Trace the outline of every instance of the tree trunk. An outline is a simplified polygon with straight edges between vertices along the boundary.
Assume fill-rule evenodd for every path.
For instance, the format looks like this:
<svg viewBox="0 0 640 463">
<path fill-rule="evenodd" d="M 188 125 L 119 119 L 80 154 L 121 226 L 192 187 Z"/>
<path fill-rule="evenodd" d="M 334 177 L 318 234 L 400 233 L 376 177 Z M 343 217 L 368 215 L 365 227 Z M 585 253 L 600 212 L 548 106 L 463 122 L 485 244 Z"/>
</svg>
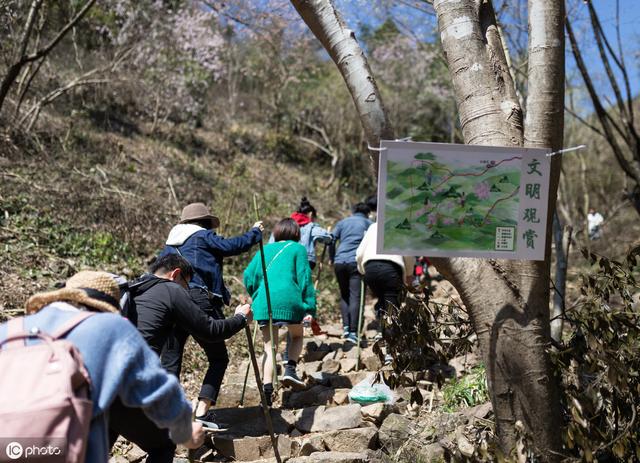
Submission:
<svg viewBox="0 0 640 463">
<path fill-rule="evenodd" d="M 340 71 L 350 92 L 361 121 L 369 146 L 378 147 L 380 139 L 385 138 L 389 139 L 393 137 L 393 130 L 390 123 L 375 80 L 363 51 L 356 39 L 354 31 L 347 28 L 334 5 L 332 0 L 291 0 L 291 2 L 309 28 L 325 48 Z M 371 156 L 373 170 L 377 172 L 378 156 Z"/>
<path fill-rule="evenodd" d="M 547 351 L 550 339 L 549 311 L 550 241 L 547 239 L 546 260 L 541 262 L 480 260 L 434 262 L 440 271 L 454 284 L 471 315 L 486 365 L 499 440 L 504 452 L 513 449 L 516 442 L 515 422 L 520 421 L 530 435 L 536 451 L 546 460 L 557 459 L 551 452 L 561 450 L 561 413 L 558 391 Z M 527 100 L 527 118 L 524 131 L 515 88 L 509 73 L 491 2 L 485 1 L 478 6 L 474 0 L 451 1 L 435 1 L 441 38 L 455 90 L 465 142 L 471 144 L 518 146 L 527 140 L 526 145 L 554 148 L 562 146 L 562 119 L 564 74 L 562 18 L 563 10 L 561 1 L 530 0 L 529 93 Z M 549 196 L 551 207 L 555 204 L 559 166 L 553 162 Z M 547 231 L 549 237 L 553 206 L 548 215 Z M 551 24 L 558 15 L 558 24 Z"/>
<path fill-rule="evenodd" d="M 480 260 L 476 259 L 431 259 L 439 271 L 455 286 L 468 310 L 477 335 L 487 369 L 489 385 L 500 443 L 504 451 L 510 452 L 516 445 L 515 422 L 521 421 L 542 460 L 553 461 L 561 447 L 561 419 L 558 392 L 547 353 L 550 338 L 549 319 L 549 295 L 550 243 L 548 239 L 545 262 Z M 452 79 L 465 143 L 473 144 L 511 146 L 523 146 L 525 135 L 522 120 L 522 111 L 507 65 L 491 2 L 471 0 L 435 0 L 435 5 L 442 42 Z M 381 137 L 391 137 L 391 128 L 367 62 L 351 31 L 345 28 L 330 0 L 291 0 L 302 17 L 327 50 L 339 69 L 352 95 L 370 144 Z M 536 125 L 526 131 L 530 146 L 561 146 L 563 66 L 557 59 L 547 64 L 549 72 L 560 80 L 560 85 L 545 78 L 529 88 L 533 95 L 527 102 L 532 105 L 526 123 Z M 533 23 L 531 47 L 540 57 L 530 57 L 530 71 L 535 77 L 540 75 L 540 59 L 556 58 L 558 46 L 562 50 L 563 34 L 548 22 L 550 17 L 563 10 L 560 0 L 531 0 L 530 5 L 548 28 Z M 551 186 L 550 200 L 553 205 L 557 187 L 557 174 Z M 552 8 L 540 8 L 547 1 Z"/>
</svg>

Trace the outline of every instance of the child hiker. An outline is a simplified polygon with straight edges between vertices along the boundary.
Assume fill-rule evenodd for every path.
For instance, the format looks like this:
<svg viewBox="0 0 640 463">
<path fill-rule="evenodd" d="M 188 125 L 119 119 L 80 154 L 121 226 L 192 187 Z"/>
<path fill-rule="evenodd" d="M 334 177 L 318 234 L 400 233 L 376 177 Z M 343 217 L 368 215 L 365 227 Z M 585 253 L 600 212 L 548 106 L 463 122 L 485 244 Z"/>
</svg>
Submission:
<svg viewBox="0 0 640 463">
<path fill-rule="evenodd" d="M 303 386 L 304 382 L 297 376 L 296 367 L 302 350 L 303 336 L 303 321 L 310 323 L 316 311 L 316 302 L 310 267 L 307 260 L 306 248 L 298 242 L 300 238 L 300 228 L 292 218 L 286 218 L 277 223 L 273 231 L 275 242 L 264 247 L 264 255 L 269 283 L 269 290 L 272 309 L 273 332 L 277 350 L 278 331 L 280 327 L 287 327 L 291 340 L 288 352 L 289 356 L 281 382 L 285 386 Z M 257 252 L 244 273 L 244 284 L 253 300 L 252 308 L 261 330 L 264 342 L 264 372 L 263 379 L 265 396 L 270 407 L 273 391 L 273 362 L 268 312 L 260 253 Z"/>
</svg>

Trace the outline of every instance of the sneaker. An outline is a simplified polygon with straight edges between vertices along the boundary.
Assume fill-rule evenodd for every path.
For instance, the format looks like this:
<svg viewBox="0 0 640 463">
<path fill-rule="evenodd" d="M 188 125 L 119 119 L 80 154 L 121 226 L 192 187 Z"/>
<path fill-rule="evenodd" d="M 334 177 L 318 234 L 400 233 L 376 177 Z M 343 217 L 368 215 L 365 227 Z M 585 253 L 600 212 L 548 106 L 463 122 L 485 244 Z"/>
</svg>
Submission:
<svg viewBox="0 0 640 463">
<path fill-rule="evenodd" d="M 286 369 L 285 368 L 285 373 L 281 380 L 283 386 L 288 386 L 295 387 L 293 386 L 304 387 L 305 383 L 298 377 L 294 367 L 288 365 Z"/>
<path fill-rule="evenodd" d="M 374 341 L 377 341 L 383 339 L 383 337 L 382 332 L 378 331 L 374 337 Z"/>
<path fill-rule="evenodd" d="M 342 338 L 345 339 L 349 336 L 350 331 L 348 326 L 344 326 L 343 329 L 343 333 Z"/>
<path fill-rule="evenodd" d="M 345 339 L 345 343 L 350 343 L 356 345 L 358 344 L 358 338 L 356 333 L 351 331 Z"/>
<path fill-rule="evenodd" d="M 388 365 L 392 363 L 393 362 L 393 358 L 390 354 L 386 354 L 384 358 L 384 365 Z"/>
<path fill-rule="evenodd" d="M 201 416 L 196 416 L 195 421 L 202 424 L 203 428 L 211 430 L 219 430 L 222 428 L 214 421 L 217 421 L 215 417 L 214 411 L 210 409 L 210 410 Z"/>
</svg>

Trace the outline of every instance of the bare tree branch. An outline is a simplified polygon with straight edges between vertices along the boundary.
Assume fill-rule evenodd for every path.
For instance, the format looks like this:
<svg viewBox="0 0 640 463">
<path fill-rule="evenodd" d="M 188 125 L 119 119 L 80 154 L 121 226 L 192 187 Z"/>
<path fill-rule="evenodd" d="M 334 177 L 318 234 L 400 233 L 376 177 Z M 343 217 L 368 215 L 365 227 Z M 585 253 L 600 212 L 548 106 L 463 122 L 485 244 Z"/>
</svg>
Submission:
<svg viewBox="0 0 640 463">
<path fill-rule="evenodd" d="M 84 6 L 59 32 L 46 46 L 28 55 L 22 53 L 17 62 L 10 66 L 0 85 L 0 112 L 9 90 L 25 64 L 31 62 L 48 55 L 51 51 L 64 37 L 87 13 L 94 4 L 96 0 L 87 0 Z M 23 46 L 26 53 L 26 43 L 23 36 L 23 43 L 21 43 L 21 50 Z M 29 26 L 29 34 L 32 27 L 33 20 Z M 34 4 L 38 2 L 38 0 L 34 0 Z M 30 12 L 33 11 L 33 4 Z M 28 34 L 26 38 L 28 42 Z"/>
</svg>

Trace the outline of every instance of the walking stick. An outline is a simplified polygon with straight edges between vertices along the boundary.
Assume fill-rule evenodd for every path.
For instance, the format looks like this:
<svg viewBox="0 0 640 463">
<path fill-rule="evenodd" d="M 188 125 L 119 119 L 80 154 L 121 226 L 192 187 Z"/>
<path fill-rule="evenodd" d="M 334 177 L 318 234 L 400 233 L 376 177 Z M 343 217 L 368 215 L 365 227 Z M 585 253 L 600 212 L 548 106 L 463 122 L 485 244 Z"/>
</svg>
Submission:
<svg viewBox="0 0 640 463">
<path fill-rule="evenodd" d="M 240 399 L 240 406 L 243 406 L 246 389 L 251 365 L 252 364 L 248 363 L 247 366 L 244 379 L 243 387 Z M 255 343 L 258 330 L 258 324 L 256 320 L 254 323 L 253 342 L 254 345 Z"/>
<path fill-rule="evenodd" d="M 189 463 L 194 463 L 195 461 L 195 454 L 196 450 L 194 449 L 189 449 L 188 452 L 188 459 Z M 192 422 L 195 422 L 197 408 L 193 405 L 196 403 L 192 403 L 193 408 L 192 413 Z"/>
<path fill-rule="evenodd" d="M 327 244 L 325 242 L 324 245 L 323 250 L 321 254 L 320 260 L 318 263 L 318 270 L 316 274 L 316 279 L 314 285 L 314 289 L 317 291 L 320 279 L 321 272 L 323 267 L 324 267 L 324 262 L 327 248 Z"/>
<path fill-rule="evenodd" d="M 271 341 L 271 345 L 273 368 L 273 383 L 276 388 L 278 384 L 277 373 L 276 350 L 275 345 L 277 341 L 274 337 L 272 311 L 272 307 L 271 302 L 268 282 L 266 260 L 265 262 L 263 240 L 261 239 L 259 243 L 260 252 L 266 298 L 268 311 L 269 331 Z M 253 198 L 254 210 L 256 218 L 256 222 L 260 220 L 257 203 L 257 196 L 254 192 Z"/>
<path fill-rule="evenodd" d="M 279 452 L 276 438 L 274 432 L 273 423 L 271 418 L 270 409 L 267 405 L 266 397 L 264 391 L 255 354 L 254 345 L 252 341 L 250 329 L 247 324 L 245 328 L 252 366 L 255 374 L 256 382 L 260 395 L 263 410 L 267 427 L 277 463 L 281 463 L 281 458 Z"/>
<path fill-rule="evenodd" d="M 360 346 L 361 342 L 362 322 L 364 309 L 365 291 L 365 286 L 364 281 L 362 278 L 360 288 L 361 292 L 360 296 L 359 313 L 358 320 L 357 343 L 357 352 L 356 371 L 359 371 L 360 365 Z"/>
</svg>

